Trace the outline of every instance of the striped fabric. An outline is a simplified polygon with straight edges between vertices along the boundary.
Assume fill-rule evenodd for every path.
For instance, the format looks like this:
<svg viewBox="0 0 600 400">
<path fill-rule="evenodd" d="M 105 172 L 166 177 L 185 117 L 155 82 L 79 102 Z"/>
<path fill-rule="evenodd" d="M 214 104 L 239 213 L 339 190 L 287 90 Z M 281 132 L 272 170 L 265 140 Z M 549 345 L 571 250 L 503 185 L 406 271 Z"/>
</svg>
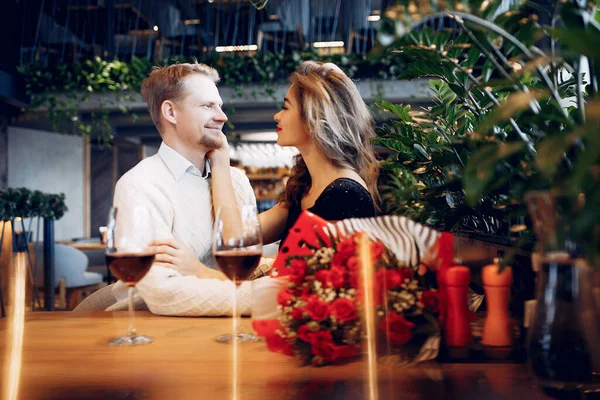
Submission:
<svg viewBox="0 0 600 400">
<path fill-rule="evenodd" d="M 333 226 L 332 233 L 347 236 L 360 231 L 365 232 L 371 240 L 378 240 L 394 253 L 399 260 L 403 261 L 411 266 L 416 266 L 420 261 L 423 254 L 435 244 L 442 233 L 401 216 L 382 216 L 380 217 L 355 219 L 348 219 L 336 222 Z"/>
</svg>

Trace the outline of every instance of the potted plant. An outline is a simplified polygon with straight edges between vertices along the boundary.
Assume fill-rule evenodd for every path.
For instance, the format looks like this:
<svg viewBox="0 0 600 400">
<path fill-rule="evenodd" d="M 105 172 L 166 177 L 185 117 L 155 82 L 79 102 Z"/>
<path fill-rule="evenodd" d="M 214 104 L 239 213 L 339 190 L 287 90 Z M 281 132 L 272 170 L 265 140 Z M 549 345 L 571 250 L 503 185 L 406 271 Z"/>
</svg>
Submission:
<svg viewBox="0 0 600 400">
<path fill-rule="evenodd" d="M 515 238 L 513 246 L 531 245 L 542 252 L 543 268 L 538 277 L 538 309 L 531 331 L 529 354 L 533 371 L 542 386 L 555 389 L 599 388 L 600 352 L 594 338 L 600 337 L 600 306 L 594 296 L 593 276 L 600 267 L 600 135 L 597 130 L 600 114 L 600 98 L 597 93 L 600 62 L 600 30 L 594 3 L 555 2 L 545 9 L 526 2 L 502 14 L 497 13 L 498 2 L 464 2 L 455 9 L 436 10 L 434 6 L 416 8 L 414 3 L 401 1 L 385 13 L 381 38 L 396 48 L 397 54 L 408 66 L 402 78 L 433 77 L 434 105 L 418 112 L 404 106 L 383 103 L 379 106 L 392 112 L 396 119 L 380 129 L 377 143 L 394 151 L 396 158 L 383 164 L 388 179 L 383 188 L 383 198 L 397 200 L 390 210 L 450 231 L 492 234 Z"/>
<path fill-rule="evenodd" d="M 13 249 L 24 249 L 31 240 L 31 225 L 35 217 L 56 220 L 62 217 L 67 210 L 64 194 L 46 194 L 37 190 L 33 191 L 26 188 L 9 188 L 4 190 L 0 190 L 0 219 L 4 228 L 4 223 L 11 222 L 13 230 Z M 25 229 L 24 219 L 31 218 L 29 226 Z M 0 241 L 0 250 L 1 252 L 2 241 Z"/>
</svg>

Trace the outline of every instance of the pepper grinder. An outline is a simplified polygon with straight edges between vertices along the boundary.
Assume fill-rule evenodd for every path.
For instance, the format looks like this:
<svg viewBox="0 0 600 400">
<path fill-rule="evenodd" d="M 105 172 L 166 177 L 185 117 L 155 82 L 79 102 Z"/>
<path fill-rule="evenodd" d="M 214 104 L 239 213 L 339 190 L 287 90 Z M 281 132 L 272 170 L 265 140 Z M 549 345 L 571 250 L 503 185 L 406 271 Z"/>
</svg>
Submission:
<svg viewBox="0 0 600 400">
<path fill-rule="evenodd" d="M 467 298 L 468 288 L 471 278 L 471 273 L 469 268 L 465 266 L 453 266 L 448 268 L 444 275 L 446 298 L 446 319 L 444 325 L 445 338 L 447 346 L 452 347 L 465 347 L 470 345 L 472 341 L 472 335 L 469 320 L 469 313 L 468 302 Z"/>
<path fill-rule="evenodd" d="M 504 347 L 511 346 L 513 342 L 512 325 L 509 310 L 510 291 L 513 280 L 512 267 L 506 266 L 500 274 L 500 264 L 499 259 L 495 259 L 493 263 L 482 268 L 482 279 L 484 286 L 487 309 L 487 314 L 484 325 L 482 339 L 482 344 L 486 346 Z"/>
</svg>

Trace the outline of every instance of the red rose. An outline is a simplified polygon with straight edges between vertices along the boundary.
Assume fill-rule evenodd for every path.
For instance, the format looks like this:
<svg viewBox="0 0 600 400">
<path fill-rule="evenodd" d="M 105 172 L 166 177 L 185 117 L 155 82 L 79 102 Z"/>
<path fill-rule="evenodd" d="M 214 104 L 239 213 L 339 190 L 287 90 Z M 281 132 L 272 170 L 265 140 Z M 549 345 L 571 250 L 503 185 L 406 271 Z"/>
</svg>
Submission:
<svg viewBox="0 0 600 400">
<path fill-rule="evenodd" d="M 404 283 L 406 279 L 412 280 L 414 275 L 411 269 L 404 267 L 400 268 L 399 267 L 398 271 L 401 277 L 401 283 Z"/>
<path fill-rule="evenodd" d="M 317 331 L 312 331 L 307 333 L 308 338 L 308 342 L 309 342 L 313 345 L 323 342 L 330 343 L 332 343 L 332 336 L 330 331 L 323 331 L 319 330 Z M 309 325 L 307 328 L 310 329 Z"/>
<path fill-rule="evenodd" d="M 303 319 L 305 318 L 304 314 L 307 310 L 306 309 L 302 307 L 303 308 L 294 308 L 291 313 L 292 320 L 293 319 L 299 321 L 305 320 Z"/>
<path fill-rule="evenodd" d="M 385 249 L 385 247 L 379 242 L 373 242 L 370 249 L 371 251 L 371 257 L 373 262 L 376 263 L 380 260 L 382 256 Z"/>
<path fill-rule="evenodd" d="M 334 301 L 331 306 L 331 313 L 338 321 L 342 322 L 346 322 L 356 320 L 358 317 L 358 311 L 356 306 L 354 302 L 348 299 L 344 298 L 339 298 Z"/>
<path fill-rule="evenodd" d="M 351 288 L 358 288 L 358 283 L 360 271 L 359 266 L 359 260 L 355 255 L 349 258 L 347 263 L 348 267 L 348 283 Z"/>
<path fill-rule="evenodd" d="M 312 353 L 317 356 L 321 358 L 324 362 L 332 362 L 335 358 L 335 350 L 334 346 L 332 342 L 321 341 L 316 343 L 311 346 Z"/>
<path fill-rule="evenodd" d="M 402 316 L 394 312 L 389 312 L 386 318 L 382 320 L 379 325 L 379 328 L 386 333 L 391 343 L 397 345 L 402 345 L 408 342 L 412 336 L 411 330 L 414 326 L 414 324 L 408 321 Z"/>
<path fill-rule="evenodd" d="M 354 237 L 350 237 L 343 240 L 338 244 L 336 250 L 336 254 L 342 264 L 349 258 L 356 255 L 356 246 L 355 242 Z"/>
<path fill-rule="evenodd" d="M 312 364 L 315 366 L 321 366 L 326 363 L 331 362 L 339 358 L 350 357 L 354 356 L 358 354 L 358 350 L 357 346 L 347 345 L 340 346 L 333 344 L 325 343 L 321 343 L 317 346 L 313 347 L 312 348 L 313 353 L 317 355 L 312 359 Z"/>
<path fill-rule="evenodd" d="M 387 291 L 392 289 L 401 285 L 402 281 L 402 275 L 397 271 L 392 269 L 380 268 L 377 272 L 375 276 L 375 288 L 374 299 L 375 305 L 381 304 L 384 300 Z"/>
<path fill-rule="evenodd" d="M 425 308 L 430 311 L 434 313 L 439 312 L 439 295 L 437 291 L 430 290 L 422 292 L 421 296 L 420 301 Z"/>
<path fill-rule="evenodd" d="M 293 259 L 290 266 L 290 281 L 294 283 L 299 287 L 303 282 L 306 274 L 307 266 L 306 261 L 302 259 Z"/>
<path fill-rule="evenodd" d="M 386 283 L 387 290 L 399 287 L 403 282 L 403 277 L 397 270 L 393 269 L 389 269 L 384 272 Z"/>
<path fill-rule="evenodd" d="M 354 356 L 358 354 L 359 347 L 358 346 L 350 345 L 341 345 L 343 346 L 334 345 L 334 351 L 333 358 L 335 359 L 345 357 L 350 357 Z"/>
<path fill-rule="evenodd" d="M 281 336 L 280 334 L 275 333 L 265 337 L 267 344 L 268 349 L 273 352 L 280 352 L 290 356 L 294 354 L 292 345 L 288 342 L 287 338 Z"/>
<path fill-rule="evenodd" d="M 349 272 L 358 272 L 360 268 L 359 258 L 355 256 L 351 256 L 347 261 L 347 265 Z"/>
<path fill-rule="evenodd" d="M 326 288 L 330 278 L 329 277 L 330 271 L 328 270 L 320 270 L 316 272 L 315 277 L 316 280 L 322 283 L 322 284 Z"/>
<path fill-rule="evenodd" d="M 311 331 L 307 324 L 304 324 L 299 327 L 297 331 L 297 337 L 301 340 L 302 340 L 306 342 L 310 342 L 310 335 Z"/>
<path fill-rule="evenodd" d="M 310 293 L 310 289 L 307 284 L 302 286 L 294 288 L 288 288 L 291 294 L 299 298 L 304 301 L 307 301 L 308 295 L 309 291 Z"/>
<path fill-rule="evenodd" d="M 292 303 L 293 297 L 291 293 L 290 293 L 288 289 L 283 289 L 278 293 L 277 300 L 280 305 L 285 307 L 286 306 L 290 305 L 291 301 Z"/>
<path fill-rule="evenodd" d="M 344 268 L 347 258 L 344 254 L 335 252 L 333 256 L 331 262 L 331 268 L 335 267 Z"/>
<path fill-rule="evenodd" d="M 320 300 L 315 296 L 313 296 L 308 303 L 306 308 L 311 318 L 315 321 L 323 321 L 328 317 L 330 312 L 328 303 Z"/>
<path fill-rule="evenodd" d="M 329 280 L 328 284 L 332 287 L 337 290 L 343 288 L 346 282 L 346 272 L 345 268 L 341 267 L 333 267 L 330 271 L 329 276 Z"/>
<path fill-rule="evenodd" d="M 287 355 L 293 355 L 293 348 L 285 333 L 282 334 L 278 333 L 284 331 L 279 321 L 275 320 L 270 320 L 268 321 L 255 321 L 254 326 L 259 335 L 264 336 L 269 350 L 275 352 L 281 352 Z"/>
<path fill-rule="evenodd" d="M 333 266 L 331 270 L 319 270 L 315 275 L 316 280 L 322 283 L 324 287 L 329 288 L 327 287 L 333 288 L 337 290 L 344 287 L 346 282 L 346 271 L 344 267 Z"/>
<path fill-rule="evenodd" d="M 339 346 L 334 344 L 330 331 L 319 331 L 317 332 L 308 333 L 312 353 L 317 357 L 318 357 L 324 362 L 330 362 L 342 357 L 349 357 L 358 354 L 358 350 L 357 346 L 345 345 Z M 323 363 L 319 363 L 320 366 Z"/>
</svg>

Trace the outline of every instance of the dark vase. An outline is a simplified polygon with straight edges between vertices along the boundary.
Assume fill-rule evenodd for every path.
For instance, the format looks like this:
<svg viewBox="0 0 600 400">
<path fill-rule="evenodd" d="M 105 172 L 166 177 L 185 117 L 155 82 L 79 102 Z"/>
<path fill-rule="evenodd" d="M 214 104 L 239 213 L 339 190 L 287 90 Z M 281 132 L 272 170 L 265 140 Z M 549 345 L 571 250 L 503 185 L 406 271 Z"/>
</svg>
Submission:
<svg viewBox="0 0 600 400">
<path fill-rule="evenodd" d="M 547 193 L 534 193 L 527 196 L 528 205 L 538 240 L 537 245 L 541 260 L 537 277 L 537 304 L 535 316 L 530 329 L 528 351 L 530 367 L 538 382 L 549 394 L 561 397 L 565 392 L 586 393 L 600 391 L 600 270 L 590 267 L 589 263 L 569 237 L 569 223 L 560 215 L 560 199 Z"/>
<path fill-rule="evenodd" d="M 545 259 L 538 277 L 536 314 L 531 329 L 529 343 L 529 357 L 532 370 L 541 385 L 550 388 L 572 390 L 587 390 L 600 389 L 600 324 L 597 288 L 594 288 L 594 272 L 583 260 L 559 259 L 552 260 Z"/>
</svg>

